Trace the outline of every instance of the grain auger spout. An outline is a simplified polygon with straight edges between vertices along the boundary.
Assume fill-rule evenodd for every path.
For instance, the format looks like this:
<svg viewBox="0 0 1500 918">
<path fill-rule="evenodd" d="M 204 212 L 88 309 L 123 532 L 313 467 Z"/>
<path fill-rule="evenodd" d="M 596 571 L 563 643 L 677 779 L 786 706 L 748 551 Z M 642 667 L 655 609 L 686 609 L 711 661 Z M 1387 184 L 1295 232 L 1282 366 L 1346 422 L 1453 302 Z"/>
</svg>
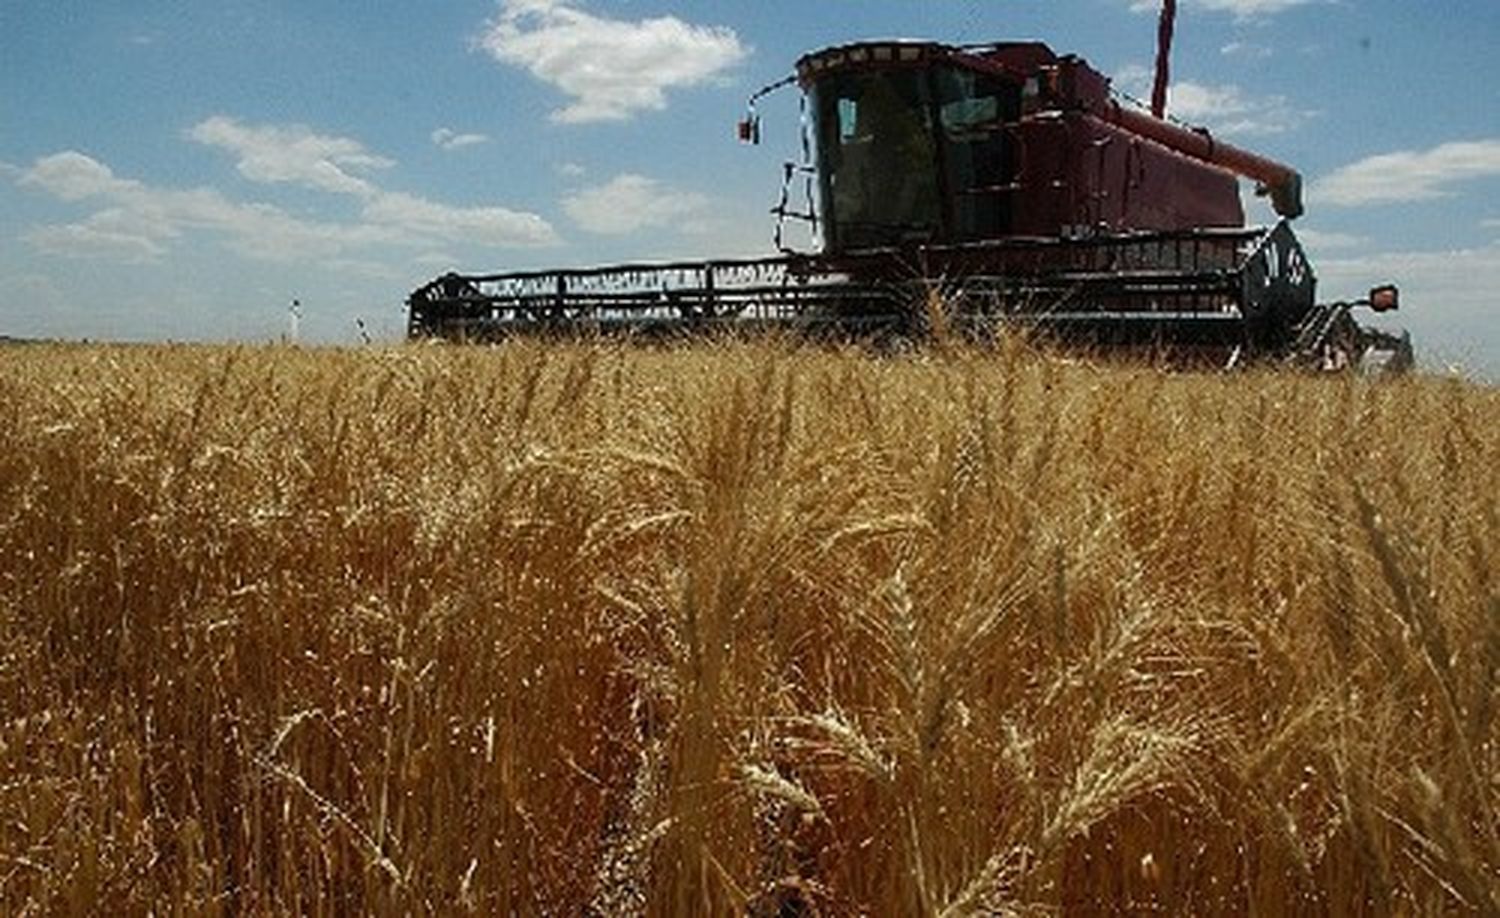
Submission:
<svg viewBox="0 0 1500 918">
<path fill-rule="evenodd" d="M 863 42 L 821 49 L 800 58 L 792 75 L 767 90 L 795 86 L 803 96 L 802 158 L 788 165 L 776 218 L 776 253 L 760 259 L 720 259 L 444 276 L 415 291 L 408 300 L 411 336 L 485 340 L 519 333 L 668 335 L 775 328 L 834 336 L 919 336 L 929 331 L 928 290 L 944 291 L 943 328 L 983 337 L 1005 327 L 1093 350 L 1179 354 L 1206 361 L 1281 360 L 1308 366 L 1354 366 L 1398 339 L 1363 329 L 1350 316 L 1354 308 L 1395 308 L 1394 294 L 1356 303 L 1318 304 L 1315 275 L 1290 223 L 1303 211 L 1300 174 L 1289 166 L 1122 103 L 1105 77 L 1076 55 L 1060 55 L 1038 41 L 959 46 L 904 40 Z M 1282 219 L 1272 227 L 1246 227 L 1239 179 L 1255 180 Z M 780 244 L 787 221 L 811 223 L 814 251 L 795 252 Z M 752 113 L 739 130 L 743 141 L 760 141 L 760 119 Z M 1410 365 L 1409 343 L 1385 366 Z"/>
<path fill-rule="evenodd" d="M 1302 176 L 1294 168 L 1216 139 L 1205 129 L 1191 129 L 1152 116 L 1114 100 L 1105 117 L 1126 130 L 1159 143 L 1173 150 L 1208 164 L 1220 167 L 1257 183 L 1257 193 L 1269 196 L 1274 211 L 1283 218 L 1296 219 L 1305 213 L 1302 198 Z"/>
</svg>

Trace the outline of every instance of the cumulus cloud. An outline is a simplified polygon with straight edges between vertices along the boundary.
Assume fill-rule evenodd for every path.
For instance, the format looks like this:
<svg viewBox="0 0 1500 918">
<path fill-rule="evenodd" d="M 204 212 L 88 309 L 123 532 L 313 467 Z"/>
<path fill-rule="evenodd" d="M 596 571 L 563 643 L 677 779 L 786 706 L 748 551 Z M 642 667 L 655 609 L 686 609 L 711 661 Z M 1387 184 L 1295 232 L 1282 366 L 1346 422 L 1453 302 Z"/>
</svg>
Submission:
<svg viewBox="0 0 1500 918">
<path fill-rule="evenodd" d="M 140 189 L 139 183 L 116 178 L 109 167 L 80 152 L 68 151 L 39 159 L 29 170 L 23 170 L 20 176 L 20 185 L 41 188 L 66 201 L 76 201 L 96 195 L 128 193 Z"/>
<path fill-rule="evenodd" d="M 582 189 L 564 197 L 563 209 L 582 229 L 599 234 L 626 234 L 646 228 L 690 225 L 709 203 L 704 196 L 674 189 L 657 180 L 634 174 L 620 174 L 604 185 Z"/>
<path fill-rule="evenodd" d="M 1402 151 L 1372 156 L 1339 169 L 1315 182 L 1308 197 L 1318 203 L 1348 206 L 1420 201 L 1446 197 L 1452 194 L 1452 186 L 1461 182 L 1500 176 L 1500 138 L 1475 141 L 1451 142 L 1423 151 Z"/>
<path fill-rule="evenodd" d="M 1217 12 L 1227 12 L 1239 19 L 1248 19 L 1273 15 L 1295 7 L 1321 2 L 1328 0 L 1186 0 L 1185 5 Z M 1136 12 L 1158 12 L 1161 8 L 1161 0 L 1131 0 L 1131 9 Z"/>
<path fill-rule="evenodd" d="M 1210 10 L 1231 13 L 1240 18 L 1248 18 L 1276 14 L 1295 7 L 1311 4 L 1321 0 L 1189 0 L 1190 4 Z"/>
<path fill-rule="evenodd" d="M 35 228 L 25 236 L 32 245 L 47 254 L 132 261 L 154 260 L 166 251 L 165 244 L 189 229 L 207 230 L 224 235 L 235 250 L 254 257 L 290 261 L 331 256 L 351 246 L 397 241 L 388 228 L 304 220 L 268 204 L 234 202 L 213 188 L 177 189 L 152 187 L 137 181 L 117 178 L 106 165 L 73 150 L 39 159 L 21 178 L 21 184 L 42 188 L 67 201 L 97 200 L 106 207 L 80 222 Z"/>
<path fill-rule="evenodd" d="M 1200 121 L 1212 125 L 1221 133 L 1227 135 L 1265 135 L 1282 133 L 1296 128 L 1315 116 L 1315 112 L 1295 108 L 1284 96 L 1272 95 L 1258 97 L 1247 94 L 1236 85 L 1211 86 L 1190 81 L 1180 81 L 1169 89 L 1169 111 L 1191 121 Z"/>
<path fill-rule="evenodd" d="M 543 246 L 557 242 L 555 230 L 540 216 L 493 206 L 453 207 L 404 193 L 383 191 L 372 186 L 362 194 L 364 204 L 358 221 L 326 221 L 306 219 L 265 203 L 235 201 L 213 188 L 172 189 L 117 177 L 107 165 L 75 150 L 40 158 L 16 180 L 23 186 L 38 188 L 68 202 L 94 201 L 101 209 L 80 222 L 35 227 L 24 235 L 27 242 L 46 254 L 136 262 L 155 260 L 165 254 L 171 241 L 191 230 L 207 231 L 223 237 L 230 249 L 252 258 L 288 262 L 330 259 L 381 245 L 429 249 L 440 243 L 458 241 L 505 247 Z"/>
<path fill-rule="evenodd" d="M 419 255 L 412 259 L 413 264 L 421 265 L 448 270 L 455 270 L 458 260 L 451 255 L 440 251 L 431 251 Z"/>
<path fill-rule="evenodd" d="M 1170 85 L 1168 96 L 1168 114 L 1176 118 L 1206 125 L 1219 134 L 1249 136 L 1278 134 L 1295 129 L 1316 116 L 1315 112 L 1297 109 L 1282 95 L 1255 96 L 1232 84 L 1210 85 L 1188 80 L 1177 80 Z M 1152 71 L 1144 66 L 1132 65 L 1122 69 L 1115 77 L 1115 83 L 1128 93 L 1144 97 L 1150 90 Z"/>
<path fill-rule="evenodd" d="M 343 194 L 368 195 L 374 193 L 374 185 L 353 172 L 386 168 L 394 164 L 391 160 L 371 154 L 356 140 L 319 134 L 302 125 L 247 125 L 231 117 L 216 115 L 194 126 L 186 134 L 194 141 L 229 151 L 238 158 L 237 169 L 245 178 L 262 183 L 289 183 L 313 189 Z"/>
<path fill-rule="evenodd" d="M 498 61 L 527 70 L 537 79 L 555 86 L 573 100 L 569 105 L 552 113 L 552 119 L 563 124 L 625 120 L 640 112 L 665 108 L 667 91 L 707 83 L 747 57 L 748 51 L 731 28 L 695 25 L 670 16 L 628 21 L 591 15 L 565 0 L 504 0 L 499 17 L 487 24 L 479 45 Z"/>
<path fill-rule="evenodd" d="M 1296 233 L 1299 240 L 1308 250 L 1327 251 L 1357 248 L 1368 244 L 1368 239 L 1359 235 L 1329 231 L 1322 231 L 1304 226 L 1297 226 Z"/>
<path fill-rule="evenodd" d="M 475 207 L 454 207 L 407 194 L 390 192 L 382 193 L 370 201 L 364 209 L 364 218 L 372 224 L 431 240 L 475 243 L 500 247 L 548 244 L 557 241 L 552 227 L 540 216 L 495 206 Z"/>
<path fill-rule="evenodd" d="M 430 136 L 433 144 L 443 150 L 450 151 L 485 143 L 489 140 L 488 136 L 480 133 L 460 133 L 446 127 L 442 127 L 433 131 Z"/>
<path fill-rule="evenodd" d="M 21 238 L 42 253 L 57 256 L 104 260 L 127 264 L 155 262 L 166 250 L 150 237 L 114 231 L 99 225 L 99 221 L 91 219 L 78 223 L 37 227 L 23 234 Z"/>
<path fill-rule="evenodd" d="M 1274 55 L 1274 49 L 1270 46 L 1241 41 L 1232 41 L 1221 46 L 1220 53 L 1227 57 L 1239 57 L 1253 59 L 1265 59 Z"/>
</svg>

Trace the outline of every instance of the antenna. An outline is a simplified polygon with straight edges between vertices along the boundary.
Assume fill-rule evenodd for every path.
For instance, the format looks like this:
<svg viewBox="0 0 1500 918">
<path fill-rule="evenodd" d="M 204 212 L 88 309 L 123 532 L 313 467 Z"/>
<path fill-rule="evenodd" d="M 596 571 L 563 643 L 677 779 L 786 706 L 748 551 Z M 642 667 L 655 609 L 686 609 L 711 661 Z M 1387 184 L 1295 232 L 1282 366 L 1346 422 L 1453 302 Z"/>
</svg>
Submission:
<svg viewBox="0 0 1500 918">
<path fill-rule="evenodd" d="M 1158 27 L 1158 45 L 1155 74 L 1151 105 L 1152 115 L 1160 120 L 1166 113 L 1167 93 L 1170 80 L 1170 55 L 1174 33 L 1176 9 L 1176 0 L 1163 0 L 1163 4 Z"/>
</svg>

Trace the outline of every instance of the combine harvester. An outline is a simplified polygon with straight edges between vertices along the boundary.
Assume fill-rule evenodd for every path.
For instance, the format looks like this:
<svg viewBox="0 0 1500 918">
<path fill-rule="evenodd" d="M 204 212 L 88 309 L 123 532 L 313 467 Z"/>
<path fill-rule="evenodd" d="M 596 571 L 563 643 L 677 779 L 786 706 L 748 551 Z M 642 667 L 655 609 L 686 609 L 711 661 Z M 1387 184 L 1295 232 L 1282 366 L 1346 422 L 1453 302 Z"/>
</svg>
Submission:
<svg viewBox="0 0 1500 918">
<path fill-rule="evenodd" d="M 1289 222 L 1302 214 L 1301 177 L 1295 170 L 1164 118 L 1168 60 L 1175 4 L 1168 0 L 1163 12 L 1152 112 L 1121 103 L 1105 78 L 1077 56 L 1059 56 L 1037 41 L 958 46 L 902 40 L 865 42 L 816 51 L 798 61 L 794 75 L 753 95 L 740 139 L 759 142 L 758 98 L 794 82 L 803 92 L 803 162 L 787 164 L 775 216 L 778 256 L 438 277 L 408 298 L 410 337 L 486 341 L 517 334 L 675 334 L 771 328 L 847 337 L 921 337 L 937 329 L 981 338 L 1007 326 L 1096 351 L 1140 351 L 1229 365 L 1248 359 L 1281 361 L 1314 368 L 1408 369 L 1413 357 L 1409 337 L 1363 327 L 1352 316 L 1353 309 L 1396 310 L 1399 293 L 1387 284 L 1358 302 L 1317 303 L 1314 274 Z M 1246 228 L 1239 178 L 1253 179 L 1281 218 L 1273 228 Z M 795 252 L 781 244 L 788 220 L 808 221 L 821 245 L 817 252 Z M 806 193 L 804 207 L 788 203 L 798 185 Z"/>
</svg>

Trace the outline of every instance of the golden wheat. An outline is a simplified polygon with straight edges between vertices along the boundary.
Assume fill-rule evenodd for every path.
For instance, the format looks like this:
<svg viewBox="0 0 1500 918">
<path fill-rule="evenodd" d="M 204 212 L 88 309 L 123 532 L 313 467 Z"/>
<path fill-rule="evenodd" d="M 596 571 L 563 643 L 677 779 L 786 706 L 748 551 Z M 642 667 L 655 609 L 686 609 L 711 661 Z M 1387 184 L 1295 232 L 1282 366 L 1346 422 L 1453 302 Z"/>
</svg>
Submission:
<svg viewBox="0 0 1500 918">
<path fill-rule="evenodd" d="M 27 347 L 0 352 L 0 912 L 356 913 L 953 915 L 1151 909 L 1174 913 L 1497 912 L 1497 695 L 1500 639 L 1500 391 L 1453 380 L 1173 374 L 1058 360 L 1014 344 L 892 356 L 743 342 L 656 350 L 515 342 L 497 348 L 403 347 L 352 352 L 275 348 Z"/>
</svg>

